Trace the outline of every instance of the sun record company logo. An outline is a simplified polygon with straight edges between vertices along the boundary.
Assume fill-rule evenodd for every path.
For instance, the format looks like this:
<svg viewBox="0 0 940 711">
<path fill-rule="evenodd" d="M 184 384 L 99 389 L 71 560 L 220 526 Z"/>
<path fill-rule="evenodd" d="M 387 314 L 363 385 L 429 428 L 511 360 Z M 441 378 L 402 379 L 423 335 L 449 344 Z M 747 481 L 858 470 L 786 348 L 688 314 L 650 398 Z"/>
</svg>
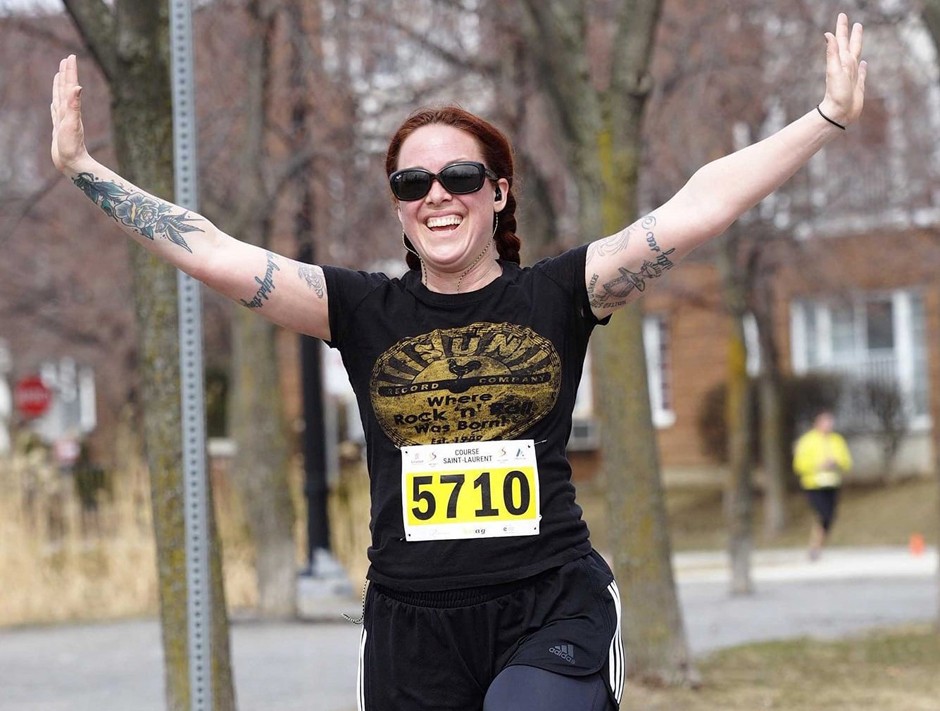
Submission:
<svg viewBox="0 0 940 711">
<path fill-rule="evenodd" d="M 504 439 L 511 439 L 544 417 L 554 406 L 558 396 L 561 376 L 560 359 L 551 342 L 528 328 L 506 323 L 476 323 L 465 327 L 435 331 L 400 341 L 379 358 L 372 372 L 370 388 L 374 412 L 384 431 L 399 446 Z"/>
</svg>

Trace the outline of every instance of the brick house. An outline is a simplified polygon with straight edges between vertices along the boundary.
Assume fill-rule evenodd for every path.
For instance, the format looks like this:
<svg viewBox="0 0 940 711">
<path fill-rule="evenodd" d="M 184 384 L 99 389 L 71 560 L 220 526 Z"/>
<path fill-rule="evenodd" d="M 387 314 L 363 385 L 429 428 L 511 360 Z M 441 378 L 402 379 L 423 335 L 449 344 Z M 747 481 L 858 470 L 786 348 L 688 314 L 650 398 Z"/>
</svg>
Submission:
<svg viewBox="0 0 940 711">
<path fill-rule="evenodd" d="M 893 468 L 899 473 L 928 473 L 935 468 L 940 412 L 940 284 L 937 278 L 940 256 L 940 155 L 934 138 L 940 134 L 940 82 L 937 56 L 925 31 L 914 16 L 894 25 L 866 26 L 866 55 L 876 71 L 869 75 L 865 110 L 861 122 L 815 157 L 784 188 L 768 198 L 744 220 L 744 231 L 784 235 L 762 247 L 777 265 L 771 276 L 773 326 L 783 371 L 795 373 L 834 372 L 855 383 L 873 380 L 895 386 L 901 394 L 907 430 Z M 651 396 L 666 473 L 716 466 L 703 451 L 696 424 L 706 392 L 726 379 L 728 319 L 721 306 L 722 283 L 707 249 L 673 271 L 644 298 Z M 848 402 L 840 403 L 841 415 L 853 421 L 850 441 L 860 474 L 878 473 L 877 427 Z M 809 87 L 766 100 L 765 122 L 756 130 L 757 138 L 772 132 L 816 104 Z M 768 61 L 768 85 L 799 71 L 799 58 L 790 62 Z M 800 42 L 784 23 L 771 27 L 774 42 Z"/>
<path fill-rule="evenodd" d="M 926 473 L 933 470 L 935 433 L 932 423 L 940 416 L 940 399 L 929 385 L 940 377 L 940 287 L 935 276 L 940 262 L 940 231 L 914 228 L 885 233 L 879 230 L 813 239 L 801 247 L 800 258 L 783 268 L 774 282 L 774 327 L 784 372 L 803 373 L 815 371 L 838 373 L 849 379 L 886 381 L 897 386 L 902 397 L 908 428 L 895 465 L 900 473 Z M 675 472 L 716 466 L 703 449 L 697 425 L 706 393 L 725 380 L 728 366 L 727 337 L 732 324 L 720 306 L 721 282 L 716 270 L 709 263 L 688 263 L 669 276 L 669 286 L 648 296 L 645 305 L 651 393 L 664 469 Z M 873 427 L 855 426 L 851 440 L 860 473 L 876 473 L 879 462 Z M 839 284 L 819 280 L 818 273 L 840 272 Z M 811 269 L 800 268 L 804 260 L 812 265 Z"/>
</svg>

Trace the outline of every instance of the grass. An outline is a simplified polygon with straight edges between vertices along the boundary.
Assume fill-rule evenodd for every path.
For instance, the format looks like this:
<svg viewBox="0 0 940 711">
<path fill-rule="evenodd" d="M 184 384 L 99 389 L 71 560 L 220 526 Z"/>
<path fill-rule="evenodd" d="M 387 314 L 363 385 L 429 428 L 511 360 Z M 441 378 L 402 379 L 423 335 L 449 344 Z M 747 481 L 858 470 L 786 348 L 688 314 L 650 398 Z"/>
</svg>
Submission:
<svg viewBox="0 0 940 711">
<path fill-rule="evenodd" d="M 883 486 L 869 485 L 845 486 L 840 494 L 839 508 L 830 543 L 834 546 L 878 546 L 907 545 L 912 534 L 921 533 L 928 544 L 936 545 L 939 525 L 937 518 L 938 483 L 930 479 L 906 479 Z M 725 548 L 728 542 L 723 522 L 723 492 L 718 486 L 690 485 L 668 489 L 666 497 L 673 551 L 682 551 Z M 810 512 L 803 493 L 796 490 L 788 495 L 786 504 L 788 524 L 778 537 L 770 538 L 763 534 L 761 500 L 755 499 L 754 536 L 757 547 L 801 547 L 806 545 L 811 521 Z M 578 486 L 578 500 L 582 507 L 596 545 L 603 547 L 607 540 L 607 517 L 606 502 L 601 487 L 592 481 Z"/>
<path fill-rule="evenodd" d="M 15 458 L 0 469 L 0 580 L 0 625 L 85 619 L 99 619 L 138 613 L 141 608 L 156 609 L 156 577 L 145 574 L 153 565 L 154 550 L 148 502 L 137 495 L 141 471 L 130 472 L 112 491 L 112 504 L 92 515 L 81 507 L 64 478 L 34 450 L 31 454 Z"/>
<path fill-rule="evenodd" d="M 0 626 L 111 619 L 156 614 L 158 606 L 154 543 L 148 478 L 142 462 L 110 478 L 105 486 L 97 491 L 94 507 L 81 504 L 74 477 L 58 471 L 42 449 L 37 449 L 0 461 L 0 581 Z M 226 596 L 231 607 L 252 607 L 257 596 L 251 550 L 237 501 L 228 496 L 218 506 L 220 534 L 223 540 Z M 140 462 L 135 456 L 126 456 L 121 461 Z"/>
<path fill-rule="evenodd" d="M 936 711 L 940 706 L 940 635 L 927 627 L 912 627 L 899 630 L 884 631 L 834 642 L 826 642 L 803 639 L 743 646 L 716 653 L 699 662 L 698 667 L 705 682 L 699 689 L 652 689 L 629 684 L 622 707 L 636 711 L 754 711 L 760 709 L 797 711 L 877 709 L 881 711 Z"/>
</svg>

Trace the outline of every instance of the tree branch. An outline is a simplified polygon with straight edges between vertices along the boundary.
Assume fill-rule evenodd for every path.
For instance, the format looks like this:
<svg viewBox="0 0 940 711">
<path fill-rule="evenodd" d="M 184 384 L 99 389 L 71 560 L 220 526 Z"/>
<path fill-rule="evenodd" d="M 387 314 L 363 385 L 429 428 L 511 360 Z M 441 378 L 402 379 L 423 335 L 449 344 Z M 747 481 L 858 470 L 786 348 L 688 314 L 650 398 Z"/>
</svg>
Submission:
<svg viewBox="0 0 940 711">
<path fill-rule="evenodd" d="M 56 171 L 49 174 L 47 178 L 33 190 L 21 197 L 15 198 L 4 198 L 0 200 L 0 204 L 9 205 L 11 214 L 4 221 L 12 224 L 9 228 L 0 230 L 0 247 L 14 233 L 24 219 L 29 216 L 44 198 L 48 196 L 53 188 L 64 177 Z M 90 152 L 94 152 L 103 146 L 107 145 L 111 142 L 105 139 L 88 145 Z M 17 207 L 16 203 L 22 203 L 22 207 Z"/>
<path fill-rule="evenodd" d="M 108 83 L 112 85 L 117 74 L 116 31 L 116 21 L 112 11 L 103 0 L 63 0 L 66 10 L 71 17 L 88 48 L 98 64 Z"/>
<path fill-rule="evenodd" d="M 493 73 L 498 67 L 498 61 L 490 61 L 480 60 L 469 55 L 455 52 L 439 44 L 434 43 L 427 34 L 417 31 L 409 24 L 401 21 L 395 16 L 388 14 L 369 11 L 372 6 L 366 5 L 368 16 L 377 26 L 385 30 L 390 27 L 399 32 L 425 50 L 429 51 L 445 62 L 453 66 L 467 69 L 485 76 Z"/>
<path fill-rule="evenodd" d="M 4 18 L 4 25 L 26 36 L 46 42 L 53 47 L 58 47 L 60 51 L 67 53 L 75 53 L 82 47 L 75 42 L 75 37 L 63 37 L 56 30 L 56 26 L 47 22 L 41 17 L 20 17 L 15 15 L 11 17 Z"/>
<path fill-rule="evenodd" d="M 593 90 L 585 56 L 586 32 L 586 19 L 583 9 L 566 2 L 550 2 L 546 0 L 524 0 L 523 4 L 532 25 L 528 30 L 528 49 L 534 53 L 539 70 L 537 77 L 541 89 L 551 97 L 560 122 L 560 128 L 571 146 L 587 146 L 593 143 L 599 118 L 587 110 L 591 103 L 584 100 L 583 92 Z"/>
</svg>

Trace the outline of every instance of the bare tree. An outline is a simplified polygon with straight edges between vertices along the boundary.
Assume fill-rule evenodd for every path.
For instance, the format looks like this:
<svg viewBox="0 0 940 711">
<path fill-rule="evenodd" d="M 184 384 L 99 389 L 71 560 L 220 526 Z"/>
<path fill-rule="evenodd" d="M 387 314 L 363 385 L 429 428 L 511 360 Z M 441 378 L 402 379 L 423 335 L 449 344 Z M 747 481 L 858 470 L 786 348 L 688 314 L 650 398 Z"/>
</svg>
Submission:
<svg viewBox="0 0 940 711">
<path fill-rule="evenodd" d="M 162 624 L 167 708 L 183 710 L 190 707 L 189 661 L 186 641 L 187 619 L 185 560 L 178 552 L 184 549 L 183 490 L 176 291 L 176 271 L 140 250 L 132 251 L 136 309 L 139 328 L 144 437 L 150 471 Z M 111 6 L 99 0 L 64 0 L 65 6 L 110 85 L 116 154 L 122 171 L 128 179 L 170 199 L 173 195 L 172 137 L 167 2 L 159 0 L 118 0 Z M 217 709 L 235 708 L 218 538 L 210 505 L 210 576 L 213 602 L 210 625 L 214 657 L 212 672 L 213 701 Z"/>
<path fill-rule="evenodd" d="M 760 454 L 764 475 L 764 534 L 769 540 L 784 532 L 787 521 L 786 498 L 787 489 L 786 480 L 790 474 L 790 464 L 785 454 L 790 449 L 784 445 L 785 422 L 784 417 L 783 377 L 780 363 L 779 348 L 775 334 L 775 322 L 773 280 L 768 276 L 760 275 L 751 286 L 751 312 L 754 316 L 757 328 L 760 368 L 757 379 L 757 393 L 760 434 Z"/>
<path fill-rule="evenodd" d="M 289 488 L 290 443 L 287 436 L 276 344 L 277 326 L 253 312 L 249 294 L 236 309 L 232 320 L 232 360 L 229 425 L 238 453 L 231 470 L 245 511 L 247 524 L 254 544 L 258 592 L 257 614 L 265 618 L 281 618 L 295 615 L 297 558 L 293 532 L 296 518 Z M 238 110 L 226 135 L 240 147 L 234 152 L 228 142 L 213 157 L 216 172 L 226 175 L 213 189 L 214 199 L 204 212 L 225 231 L 243 241 L 274 251 L 273 238 L 284 185 L 275 177 L 289 158 L 272 155 L 272 135 L 279 130 L 276 122 L 277 82 L 275 50 L 281 39 L 278 21 L 282 3 L 277 0 L 249 0 L 224 3 L 208 10 L 213 14 L 212 31 L 218 37 L 218 26 L 224 22 L 226 43 L 213 42 L 213 64 L 239 68 Z M 222 95 L 219 114 L 232 113 L 231 100 Z"/>
<path fill-rule="evenodd" d="M 753 467 L 752 416 L 753 390 L 747 370 L 747 349 L 744 322 L 747 312 L 748 285 L 739 264 L 741 225 L 733 225 L 724 236 L 718 255 L 718 268 L 722 276 L 725 304 L 732 321 L 728 340 L 728 369 L 726 414 L 730 475 L 727 490 L 728 547 L 731 567 L 731 594 L 744 595 L 754 592 L 750 572 L 750 558 L 753 547 L 753 494 L 752 471 Z"/>
<path fill-rule="evenodd" d="M 536 59 L 542 88 L 558 119 L 560 132 L 567 146 L 578 197 L 580 239 L 591 240 L 617 231 L 634 220 L 637 213 L 637 185 L 642 114 L 652 84 L 647 70 L 660 9 L 659 1 L 629 0 L 599 4 L 599 15 L 591 17 L 587 3 L 525 1 L 533 31 L 528 47 Z M 629 675 L 647 683 L 683 684 L 696 680 L 687 644 L 671 566 L 671 551 L 647 381 L 640 308 L 635 304 L 616 316 L 596 339 L 596 379 L 600 384 L 600 412 L 614 569 L 622 590 Z M 606 75 L 591 76 L 592 42 L 602 40 L 611 48 Z"/>
</svg>

